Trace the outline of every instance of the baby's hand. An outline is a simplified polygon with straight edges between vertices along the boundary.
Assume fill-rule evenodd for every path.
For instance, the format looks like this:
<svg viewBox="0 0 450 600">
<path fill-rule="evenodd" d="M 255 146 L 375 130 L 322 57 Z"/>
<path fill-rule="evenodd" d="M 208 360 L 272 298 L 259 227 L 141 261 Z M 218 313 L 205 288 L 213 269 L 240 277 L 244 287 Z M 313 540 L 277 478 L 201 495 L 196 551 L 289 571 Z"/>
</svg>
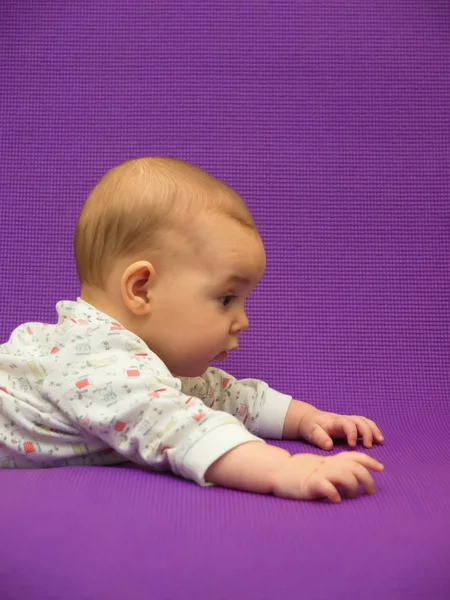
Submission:
<svg viewBox="0 0 450 600">
<path fill-rule="evenodd" d="M 355 447 L 357 443 L 357 438 L 362 437 L 363 443 L 366 448 L 371 448 L 373 443 L 381 443 L 384 439 L 380 430 L 374 422 L 362 416 L 349 416 L 332 413 L 319 410 L 311 406 L 305 412 L 299 422 L 298 426 L 299 436 L 325 450 L 330 450 L 333 446 L 332 438 L 345 438 L 350 447 Z"/>
<path fill-rule="evenodd" d="M 330 457 L 323 457 L 310 454 L 297 454 L 292 456 L 275 475 L 274 485 L 272 493 L 279 497 L 302 500 L 312 500 L 320 498 L 327 498 L 333 502 L 340 502 L 341 498 L 340 490 L 346 497 L 353 497 L 357 496 L 359 485 L 368 494 L 375 494 L 375 485 L 369 470 L 376 471 L 382 471 L 385 467 L 376 460 L 362 453 L 354 452 L 344 452 Z"/>
</svg>

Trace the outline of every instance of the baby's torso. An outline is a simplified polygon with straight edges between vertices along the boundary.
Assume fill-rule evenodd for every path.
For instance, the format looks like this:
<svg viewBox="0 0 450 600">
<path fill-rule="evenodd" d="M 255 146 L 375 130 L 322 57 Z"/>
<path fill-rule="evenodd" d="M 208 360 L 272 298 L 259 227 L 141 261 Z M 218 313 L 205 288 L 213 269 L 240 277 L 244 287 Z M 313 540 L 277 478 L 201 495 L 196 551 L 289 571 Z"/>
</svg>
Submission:
<svg viewBox="0 0 450 600">
<path fill-rule="evenodd" d="M 58 405 L 58 379 L 62 382 L 72 376 L 74 367 L 67 359 L 69 352 L 75 360 L 81 356 L 95 356 L 95 345 L 102 345 L 102 323 L 90 322 L 79 315 L 79 304 L 72 302 L 58 303 L 59 320 L 56 325 L 41 323 L 27 323 L 15 329 L 7 343 L 0 345 L 0 468 L 26 468 L 81 464 L 113 464 L 124 460 L 121 456 L 110 450 L 104 442 L 77 425 Z M 49 372 L 53 373 L 52 382 L 56 382 L 54 389 L 49 389 L 44 383 Z"/>
</svg>

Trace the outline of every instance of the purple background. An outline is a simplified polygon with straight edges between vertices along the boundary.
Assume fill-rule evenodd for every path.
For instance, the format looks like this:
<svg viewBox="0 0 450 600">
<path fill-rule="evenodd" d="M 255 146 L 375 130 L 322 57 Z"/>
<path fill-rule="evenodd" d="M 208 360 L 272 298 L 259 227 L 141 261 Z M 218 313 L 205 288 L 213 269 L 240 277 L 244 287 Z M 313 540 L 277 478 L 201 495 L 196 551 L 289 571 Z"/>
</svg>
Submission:
<svg viewBox="0 0 450 600">
<path fill-rule="evenodd" d="M 357 594 L 369 599 L 450 598 L 449 219 L 450 127 L 450 7 L 447 0 L 244 1 L 98 1 L 3 0 L 0 7 L 0 210 L 1 234 L 0 341 L 5 341 L 14 327 L 27 320 L 55 321 L 55 302 L 76 297 L 78 290 L 72 251 L 73 230 L 84 198 L 101 175 L 118 162 L 137 155 L 172 155 L 194 163 L 235 187 L 248 203 L 265 242 L 269 262 L 265 277 L 248 302 L 251 329 L 243 336 L 241 350 L 224 367 L 235 375 L 261 377 L 276 388 L 330 410 L 365 414 L 377 420 L 386 436 L 385 445 L 370 452 L 386 464 L 386 473 L 377 477 L 378 495 L 333 506 L 292 502 L 218 489 L 203 490 L 187 482 L 134 469 L 70 469 L 0 473 L 0 539 L 0 598 L 7 600 L 26 598 L 342 598 Z M 280 443 L 291 451 L 312 450 L 298 443 Z"/>
</svg>

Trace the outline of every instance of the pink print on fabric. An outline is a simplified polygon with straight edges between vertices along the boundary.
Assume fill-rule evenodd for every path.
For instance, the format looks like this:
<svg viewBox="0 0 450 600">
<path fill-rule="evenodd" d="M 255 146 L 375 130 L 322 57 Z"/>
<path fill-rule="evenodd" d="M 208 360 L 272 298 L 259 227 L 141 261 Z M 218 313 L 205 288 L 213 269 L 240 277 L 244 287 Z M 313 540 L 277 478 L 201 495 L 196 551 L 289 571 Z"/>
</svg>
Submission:
<svg viewBox="0 0 450 600">
<path fill-rule="evenodd" d="M 88 379 L 85 378 L 76 382 L 76 387 L 81 390 L 89 385 Z"/>
<path fill-rule="evenodd" d="M 193 415 L 192 419 L 198 422 L 202 420 L 205 416 L 205 414 L 203 413 L 199 413 L 195 415 Z"/>
<path fill-rule="evenodd" d="M 140 371 L 137 369 L 130 369 L 126 371 L 128 377 L 136 377 L 140 376 Z"/>
<path fill-rule="evenodd" d="M 35 452 L 35 448 L 32 442 L 28 441 L 23 444 L 24 449 L 26 454 L 33 453 Z"/>
<path fill-rule="evenodd" d="M 148 393 L 148 396 L 153 398 L 157 399 L 160 397 L 160 393 L 166 391 L 166 388 L 161 388 Z"/>
</svg>

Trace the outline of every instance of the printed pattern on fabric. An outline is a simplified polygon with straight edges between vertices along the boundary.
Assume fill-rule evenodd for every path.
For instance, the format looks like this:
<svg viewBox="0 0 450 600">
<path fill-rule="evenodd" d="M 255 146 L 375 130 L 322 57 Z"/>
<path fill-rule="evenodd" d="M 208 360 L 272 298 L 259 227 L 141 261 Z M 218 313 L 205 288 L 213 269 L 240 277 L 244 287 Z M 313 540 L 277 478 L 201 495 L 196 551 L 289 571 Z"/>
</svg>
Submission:
<svg viewBox="0 0 450 600">
<path fill-rule="evenodd" d="M 271 389 L 262 381 L 250 379 L 239 381 L 219 369 L 211 368 L 200 378 L 176 378 L 142 340 L 111 318 L 80 299 L 76 302 L 64 301 L 57 303 L 58 322 L 55 326 L 43 323 L 27 323 L 14 330 L 8 342 L 0 346 L 0 468 L 27 468 L 85 464 L 94 465 L 115 464 L 129 460 L 160 470 L 167 469 L 205 485 L 204 474 L 209 466 L 223 454 L 239 444 L 255 440 L 262 441 L 258 436 L 274 428 L 268 421 L 275 418 L 275 436 L 281 437 L 282 423 L 290 398 Z M 279 407 L 274 411 L 269 404 Z"/>
</svg>

